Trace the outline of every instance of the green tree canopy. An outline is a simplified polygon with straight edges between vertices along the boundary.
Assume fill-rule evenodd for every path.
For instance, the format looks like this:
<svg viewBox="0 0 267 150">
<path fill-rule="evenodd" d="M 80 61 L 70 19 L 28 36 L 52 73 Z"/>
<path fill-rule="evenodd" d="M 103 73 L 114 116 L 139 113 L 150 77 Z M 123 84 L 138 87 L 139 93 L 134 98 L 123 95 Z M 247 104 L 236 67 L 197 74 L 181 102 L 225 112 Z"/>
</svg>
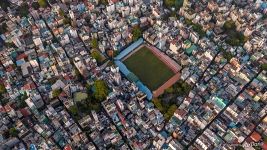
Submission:
<svg viewBox="0 0 267 150">
<path fill-rule="evenodd" d="M 179 96 L 187 96 L 191 90 L 191 86 L 185 82 L 181 80 L 178 81 L 178 82 L 173 85 L 174 91 L 174 93 L 178 94 L 176 95 Z"/>
<path fill-rule="evenodd" d="M 223 29 L 228 31 L 231 30 L 235 30 L 236 28 L 235 22 L 231 20 L 229 20 L 225 22 L 223 26 Z"/>
<path fill-rule="evenodd" d="M 2 23 L 4 24 L 0 25 L 0 34 L 2 34 L 6 32 L 7 31 L 7 27 L 6 23 Z"/>
<path fill-rule="evenodd" d="M 163 3 L 166 7 L 170 9 L 170 8 L 174 7 L 172 8 L 178 9 L 183 6 L 183 0 L 164 0 Z"/>
<path fill-rule="evenodd" d="M 9 134 L 13 137 L 14 137 L 18 136 L 19 132 L 15 127 L 9 129 Z"/>
<path fill-rule="evenodd" d="M 133 41 L 135 41 L 139 39 L 142 35 L 142 31 L 140 27 L 138 26 L 134 26 L 136 27 L 133 27 L 132 31 L 133 37 Z"/>
<path fill-rule="evenodd" d="M 70 26 L 71 22 L 71 19 L 67 17 L 66 16 L 63 20 L 63 22 L 66 26 L 67 25 L 69 24 Z"/>
<path fill-rule="evenodd" d="M 104 5 L 108 5 L 108 0 L 100 0 L 99 3 L 100 4 Z"/>
<path fill-rule="evenodd" d="M 203 27 L 199 24 L 193 24 L 192 29 L 199 34 L 200 37 L 204 37 L 206 33 L 205 32 L 203 29 Z"/>
<path fill-rule="evenodd" d="M 173 115 L 177 108 L 178 107 L 174 104 L 170 106 L 168 110 L 164 115 L 165 120 L 169 120 Z"/>
<path fill-rule="evenodd" d="M 185 20 L 185 24 L 189 26 L 192 26 L 192 29 L 199 34 L 200 37 L 204 37 L 206 34 L 206 33 L 203 29 L 203 28 L 200 24 L 196 24 L 191 21 L 192 20 L 186 19 Z"/>
<path fill-rule="evenodd" d="M 5 11 L 7 11 L 7 8 L 10 7 L 10 3 L 9 0 L 0 0 L 0 7 Z"/>
<path fill-rule="evenodd" d="M 52 95 L 53 97 L 57 97 L 61 94 L 62 90 L 63 89 L 56 89 L 52 91 Z"/>
<path fill-rule="evenodd" d="M 78 81 L 82 81 L 83 80 L 83 76 L 82 75 L 76 67 L 75 68 L 75 76 L 76 76 Z"/>
<path fill-rule="evenodd" d="M 165 111 L 165 107 L 162 106 L 161 101 L 159 98 L 154 98 L 152 101 L 156 108 L 159 109 L 160 112 L 164 113 Z"/>
<path fill-rule="evenodd" d="M 0 84 L 0 95 L 6 93 L 6 89 L 4 85 L 5 84 Z"/>
<path fill-rule="evenodd" d="M 59 15 L 63 17 L 64 15 L 65 17 L 65 12 L 61 9 L 59 11 Z"/>
<path fill-rule="evenodd" d="M 58 2 L 55 0 L 49 0 L 47 1 L 51 4 L 54 4 Z"/>
<path fill-rule="evenodd" d="M 267 71 L 267 64 L 262 64 L 261 66 L 262 70 L 263 70 Z"/>
<path fill-rule="evenodd" d="M 104 81 L 102 80 L 97 80 L 94 82 L 93 89 L 93 96 L 96 100 L 100 102 L 106 99 L 106 98 L 108 94 L 108 87 Z"/>
<path fill-rule="evenodd" d="M 225 32 L 227 35 L 225 42 L 230 45 L 233 46 L 240 46 L 244 44 L 248 39 L 248 38 L 244 36 L 241 32 L 236 31 L 236 26 L 234 21 L 230 20 L 229 20 L 224 23 L 223 28 Z"/>
<path fill-rule="evenodd" d="M 20 108 L 24 108 L 28 105 L 27 104 L 25 101 L 28 97 L 26 92 L 22 93 L 24 94 L 19 95 L 18 100 L 18 107 Z"/>
<path fill-rule="evenodd" d="M 75 116 L 79 115 L 78 114 L 78 109 L 76 105 L 72 105 L 74 106 L 70 106 L 69 109 L 70 113 Z"/>
<path fill-rule="evenodd" d="M 176 104 L 165 103 L 165 102 L 158 98 L 154 98 L 152 101 L 155 106 L 163 115 L 166 121 L 168 121 L 173 115 L 177 108 Z"/>
<path fill-rule="evenodd" d="M 97 38 L 93 38 L 90 43 L 92 48 L 97 49 L 98 47 L 98 42 Z"/>
<path fill-rule="evenodd" d="M 24 2 L 20 7 L 19 5 L 17 12 L 19 16 L 23 17 L 27 17 L 29 13 L 29 8 L 28 4 Z"/>
<path fill-rule="evenodd" d="M 98 50 L 94 50 L 93 52 L 92 50 L 91 57 L 94 57 L 92 58 L 96 59 L 97 63 L 100 64 L 103 62 L 103 58 L 101 54 Z"/>
<path fill-rule="evenodd" d="M 38 2 L 41 8 L 42 7 L 44 8 L 47 7 L 47 1 L 45 0 L 38 0 Z"/>
<path fill-rule="evenodd" d="M 33 2 L 31 6 L 33 7 L 31 8 L 35 8 L 33 9 L 37 10 L 41 7 L 40 6 L 38 2 Z"/>
<path fill-rule="evenodd" d="M 223 52 L 223 56 L 229 63 L 230 61 L 233 57 L 234 57 L 231 52 L 225 51 Z"/>
</svg>

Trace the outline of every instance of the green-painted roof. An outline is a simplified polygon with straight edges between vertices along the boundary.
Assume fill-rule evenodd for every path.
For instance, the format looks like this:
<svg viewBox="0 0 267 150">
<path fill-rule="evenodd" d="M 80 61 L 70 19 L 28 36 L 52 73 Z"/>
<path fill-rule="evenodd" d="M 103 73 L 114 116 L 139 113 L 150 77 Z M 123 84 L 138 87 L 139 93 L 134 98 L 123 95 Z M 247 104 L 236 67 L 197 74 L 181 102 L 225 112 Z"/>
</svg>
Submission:
<svg viewBox="0 0 267 150">
<path fill-rule="evenodd" d="M 197 49 L 198 48 L 194 45 L 191 46 L 191 47 L 185 50 L 187 54 L 190 54 L 188 55 L 192 54 L 193 51 Z"/>
<path fill-rule="evenodd" d="M 226 105 L 223 101 L 224 100 L 217 97 L 215 99 L 215 103 L 219 108 L 223 109 Z"/>
</svg>

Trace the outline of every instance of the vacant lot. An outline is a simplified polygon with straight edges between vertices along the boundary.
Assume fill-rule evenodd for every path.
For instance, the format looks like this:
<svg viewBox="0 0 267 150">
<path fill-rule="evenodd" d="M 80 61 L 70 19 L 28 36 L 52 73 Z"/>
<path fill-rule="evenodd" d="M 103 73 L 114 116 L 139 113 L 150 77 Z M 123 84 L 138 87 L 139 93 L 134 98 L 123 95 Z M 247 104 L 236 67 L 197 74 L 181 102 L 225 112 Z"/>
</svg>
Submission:
<svg viewBox="0 0 267 150">
<path fill-rule="evenodd" d="M 171 69 L 167 66 L 160 60 L 146 47 L 143 47 L 133 54 L 123 62 L 131 72 L 132 72 L 152 91 L 156 90 L 159 87 L 174 75 L 174 74 Z"/>
</svg>

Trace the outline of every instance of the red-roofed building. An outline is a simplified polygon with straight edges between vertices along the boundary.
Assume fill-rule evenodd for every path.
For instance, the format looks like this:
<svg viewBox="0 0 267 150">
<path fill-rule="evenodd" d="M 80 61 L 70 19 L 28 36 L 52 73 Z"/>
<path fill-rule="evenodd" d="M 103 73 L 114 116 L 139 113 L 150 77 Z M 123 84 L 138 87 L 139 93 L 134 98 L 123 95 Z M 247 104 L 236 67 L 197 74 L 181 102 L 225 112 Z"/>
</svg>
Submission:
<svg viewBox="0 0 267 150">
<path fill-rule="evenodd" d="M 12 65 L 10 65 L 6 68 L 6 72 L 12 73 L 10 72 L 14 71 L 14 67 L 13 69 Z"/>
<path fill-rule="evenodd" d="M 6 111 L 3 106 L 0 105 L 0 112 L 5 113 L 3 112 L 7 112 Z"/>
<path fill-rule="evenodd" d="M 30 113 L 27 109 L 23 108 L 19 110 L 24 117 L 26 117 L 30 115 Z"/>
<path fill-rule="evenodd" d="M 18 55 L 16 59 L 17 60 L 24 59 L 22 58 L 27 58 L 28 57 L 25 53 L 21 53 L 23 54 Z"/>
<path fill-rule="evenodd" d="M 64 148 L 64 150 L 72 150 L 71 146 L 70 145 L 66 145 Z"/>
<path fill-rule="evenodd" d="M 9 112 L 13 109 L 9 106 L 11 105 L 5 105 L 4 107 L 6 111 L 7 112 Z"/>
<path fill-rule="evenodd" d="M 262 146 L 262 148 L 263 150 L 267 150 L 267 143 L 265 141 Z"/>
<path fill-rule="evenodd" d="M 258 132 L 254 131 L 251 135 L 252 136 L 250 136 L 253 141 L 256 142 L 260 141 L 261 137 L 261 136 Z"/>
<path fill-rule="evenodd" d="M 61 92 L 59 96 L 60 97 L 66 97 L 68 95 L 64 92 Z"/>
<path fill-rule="evenodd" d="M 33 83 L 28 83 L 23 86 L 24 91 L 25 90 L 29 90 L 36 89 L 36 85 L 32 82 Z"/>
<path fill-rule="evenodd" d="M 116 3 L 120 1 L 118 0 L 111 0 L 108 2 L 112 1 L 111 2 L 115 4 Z"/>
</svg>

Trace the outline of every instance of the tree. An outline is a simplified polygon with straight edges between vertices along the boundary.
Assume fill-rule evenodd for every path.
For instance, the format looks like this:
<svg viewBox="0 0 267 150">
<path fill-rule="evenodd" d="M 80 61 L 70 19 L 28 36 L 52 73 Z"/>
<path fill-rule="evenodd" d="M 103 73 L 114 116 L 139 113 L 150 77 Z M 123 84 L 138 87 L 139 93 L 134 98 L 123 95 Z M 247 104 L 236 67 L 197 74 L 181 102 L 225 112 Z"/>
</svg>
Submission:
<svg viewBox="0 0 267 150">
<path fill-rule="evenodd" d="M 173 115 L 177 108 L 178 107 L 174 104 L 172 105 L 168 108 L 168 110 L 164 115 L 165 120 L 167 120 L 168 121 Z"/>
<path fill-rule="evenodd" d="M 47 7 L 47 1 L 45 0 L 38 0 L 38 4 L 39 2 L 40 7 L 45 8 Z"/>
<path fill-rule="evenodd" d="M 100 102 L 106 99 L 106 98 L 108 94 L 108 88 L 106 84 L 103 80 L 97 80 L 94 82 L 93 89 L 93 97 L 99 102 Z"/>
<path fill-rule="evenodd" d="M 108 5 L 108 0 L 100 0 L 99 3 L 100 4 L 104 5 Z"/>
<path fill-rule="evenodd" d="M 178 9 L 183 6 L 183 0 L 164 0 L 163 3 L 165 6 L 166 7 L 169 9 L 173 8 Z"/>
<path fill-rule="evenodd" d="M 91 54 L 91 58 L 92 56 L 95 60 L 96 58 L 97 63 L 100 64 L 103 62 L 103 58 L 98 50 L 94 50 Z"/>
<path fill-rule="evenodd" d="M 232 53 L 230 52 L 225 51 L 223 52 L 223 56 L 229 63 L 230 61 L 233 57 Z"/>
<path fill-rule="evenodd" d="M 10 7 L 10 3 L 9 0 L 0 0 L 0 7 L 5 11 L 7 11 L 7 8 Z"/>
<path fill-rule="evenodd" d="M 29 13 L 29 7 L 27 3 L 24 3 L 20 6 L 19 6 L 17 11 L 19 12 L 17 12 L 19 16 L 23 17 L 27 17 L 27 16 Z"/>
<path fill-rule="evenodd" d="M 77 107 L 80 112 L 85 112 L 85 113 L 89 111 L 91 109 L 88 109 L 87 104 L 83 101 L 77 101 L 76 103 Z"/>
<path fill-rule="evenodd" d="M 74 106 L 70 106 L 69 109 L 70 113 L 75 116 L 79 115 L 78 114 L 78 110 L 77 106 L 73 105 Z"/>
<path fill-rule="evenodd" d="M 7 31 L 7 27 L 6 23 L 2 23 L 4 24 L 0 25 L 0 34 L 2 34 L 6 32 Z"/>
<path fill-rule="evenodd" d="M 20 108 L 24 108 L 28 105 L 27 104 L 25 101 L 28 97 L 26 92 L 25 92 L 19 96 L 18 107 Z"/>
<path fill-rule="evenodd" d="M 98 47 L 98 40 L 95 38 L 93 38 L 90 43 L 92 48 L 97 49 Z"/>
<path fill-rule="evenodd" d="M 134 26 L 136 27 L 133 27 L 132 31 L 133 37 L 133 41 L 135 41 L 139 39 L 142 35 L 142 31 L 140 27 L 138 26 Z"/>
<path fill-rule="evenodd" d="M 38 2 L 33 2 L 31 6 L 33 8 L 36 10 L 37 10 L 41 7 L 40 6 Z"/>
<path fill-rule="evenodd" d="M 262 70 L 267 71 L 267 64 L 262 64 L 261 67 Z"/>
<path fill-rule="evenodd" d="M 178 82 L 173 85 L 174 89 L 174 94 L 176 94 L 178 96 L 187 96 L 191 90 L 191 86 L 185 82 L 181 80 L 178 81 Z"/>
<path fill-rule="evenodd" d="M 78 80 L 78 81 L 82 81 L 83 79 L 83 77 L 79 70 L 75 67 L 75 74 Z"/>
<path fill-rule="evenodd" d="M 71 22 L 71 19 L 67 17 L 66 16 L 63 20 L 63 22 L 65 25 L 69 24 L 70 26 Z"/>
<path fill-rule="evenodd" d="M 9 43 L 11 42 L 5 42 L 5 46 L 9 48 L 16 48 L 16 46 L 13 42 Z"/>
<path fill-rule="evenodd" d="M 51 4 L 54 4 L 58 2 L 55 0 L 49 0 L 47 1 Z"/>
<path fill-rule="evenodd" d="M 13 137 L 17 137 L 19 133 L 19 131 L 15 128 L 14 127 L 9 129 L 9 134 Z"/>
<path fill-rule="evenodd" d="M 240 46 L 244 44 L 248 39 L 248 38 L 244 36 L 241 32 L 236 31 L 236 26 L 234 21 L 230 20 L 228 21 L 226 21 L 223 26 L 224 31 L 227 35 L 225 42 L 230 45 L 233 46 Z"/>
<path fill-rule="evenodd" d="M 236 28 L 235 22 L 231 20 L 229 20 L 225 22 L 223 26 L 223 29 L 227 31 L 231 30 L 235 30 Z"/>
<path fill-rule="evenodd" d="M 196 24 L 191 21 L 192 20 L 186 19 L 185 20 L 185 24 L 189 26 L 192 26 L 192 29 L 199 34 L 200 37 L 204 37 L 206 35 L 205 31 L 204 31 L 202 26 L 200 24 Z"/>
<path fill-rule="evenodd" d="M 199 24 L 193 24 L 192 29 L 199 34 L 200 37 L 204 37 L 206 35 L 205 31 L 204 31 L 202 26 Z"/>
<path fill-rule="evenodd" d="M 62 93 L 62 89 L 56 89 L 52 91 L 52 95 L 53 97 L 57 97 Z"/>
<path fill-rule="evenodd" d="M 152 101 L 156 108 L 159 109 L 160 112 L 163 113 L 165 112 L 165 108 L 162 106 L 161 101 L 159 98 L 154 98 Z"/>
<path fill-rule="evenodd" d="M 63 17 L 64 15 L 65 17 L 65 14 L 63 10 L 61 8 L 58 13 L 59 13 L 59 15 Z"/>
<path fill-rule="evenodd" d="M 5 84 L 0 84 L 0 95 L 4 94 L 5 92 L 6 94 L 6 89 L 4 85 Z"/>
</svg>

